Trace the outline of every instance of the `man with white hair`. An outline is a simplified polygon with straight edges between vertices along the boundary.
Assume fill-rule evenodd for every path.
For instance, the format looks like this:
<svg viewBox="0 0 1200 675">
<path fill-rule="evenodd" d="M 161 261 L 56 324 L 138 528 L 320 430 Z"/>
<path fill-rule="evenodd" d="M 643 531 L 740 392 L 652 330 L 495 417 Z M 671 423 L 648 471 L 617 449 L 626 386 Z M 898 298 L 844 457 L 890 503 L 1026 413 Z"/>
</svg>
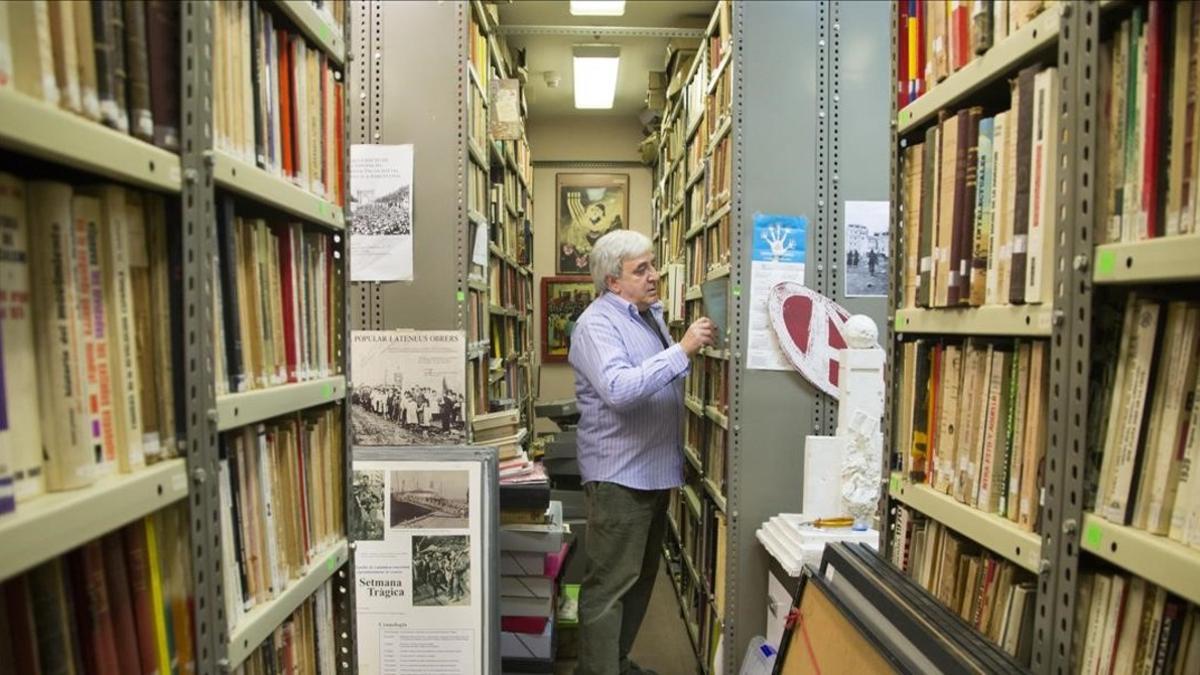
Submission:
<svg viewBox="0 0 1200 675">
<path fill-rule="evenodd" d="M 714 341 L 715 323 L 704 317 L 692 323 L 678 344 L 673 344 L 663 320 L 652 242 L 643 234 L 619 229 L 600 238 L 590 253 L 590 270 L 598 296 L 579 317 L 571 337 L 569 360 L 575 371 L 577 405 L 580 413 L 577 436 L 578 461 L 584 486 L 588 526 L 584 546 L 587 569 L 580 593 L 580 648 L 577 675 L 634 675 L 654 672 L 640 668 L 627 658 L 646 610 L 654 586 L 665 528 L 669 490 L 683 484 L 682 430 L 683 379 L 689 368 L 689 358 Z"/>
</svg>

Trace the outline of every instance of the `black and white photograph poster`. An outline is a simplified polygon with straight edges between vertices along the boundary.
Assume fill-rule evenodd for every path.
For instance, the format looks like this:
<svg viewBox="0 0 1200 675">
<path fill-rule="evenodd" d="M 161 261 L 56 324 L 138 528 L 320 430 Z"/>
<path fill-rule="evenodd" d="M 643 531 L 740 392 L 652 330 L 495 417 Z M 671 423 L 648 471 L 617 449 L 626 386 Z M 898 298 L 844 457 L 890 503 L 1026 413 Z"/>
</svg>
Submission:
<svg viewBox="0 0 1200 675">
<path fill-rule="evenodd" d="M 397 145 L 353 144 L 350 153 L 350 211 L 351 281 L 413 281 L 413 145 Z"/>
<path fill-rule="evenodd" d="M 381 541 L 384 537 L 384 510 L 385 506 L 384 475 L 383 471 L 354 471 L 352 479 L 352 493 L 353 503 L 349 518 L 350 540 L 355 541 Z"/>
<path fill-rule="evenodd" d="M 353 377 L 351 419 L 353 444 L 357 446 L 429 445 L 452 445 L 466 442 L 465 409 L 466 365 L 464 332 L 460 331 L 352 331 L 351 336 L 351 360 Z"/>
<path fill-rule="evenodd" d="M 845 259 L 841 261 L 845 272 L 844 295 L 848 297 L 865 297 L 886 296 L 888 287 L 889 213 L 889 201 L 846 201 L 844 205 L 844 253 Z"/>
<path fill-rule="evenodd" d="M 427 675 L 431 673 L 480 673 L 484 671 L 485 632 L 485 602 L 482 596 L 484 566 L 483 461 L 432 461 L 406 460 L 354 460 L 355 486 L 361 482 L 372 486 L 366 492 L 375 496 L 376 477 L 382 478 L 382 537 L 357 540 L 355 547 L 355 583 L 359 672 L 383 675 Z M 374 513 L 373 501 L 365 511 Z"/>
<path fill-rule="evenodd" d="M 390 527 L 395 528 L 446 529 L 467 527 L 469 512 L 469 492 L 467 471 L 463 470 L 449 471 L 398 471 L 393 473 L 391 483 L 391 512 Z"/>
</svg>

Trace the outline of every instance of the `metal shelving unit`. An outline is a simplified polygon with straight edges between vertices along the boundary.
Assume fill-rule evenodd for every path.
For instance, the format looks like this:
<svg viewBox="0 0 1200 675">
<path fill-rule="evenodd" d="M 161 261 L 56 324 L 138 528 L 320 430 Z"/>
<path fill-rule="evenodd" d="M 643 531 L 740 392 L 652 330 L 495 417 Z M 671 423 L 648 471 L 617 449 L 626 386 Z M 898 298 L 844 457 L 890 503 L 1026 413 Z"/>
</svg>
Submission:
<svg viewBox="0 0 1200 675">
<path fill-rule="evenodd" d="M 1050 305 L 1005 305 L 966 308 L 906 309 L 896 309 L 893 327 L 894 333 L 948 334 L 1029 337 L 1049 337 L 1051 333 L 1053 309 Z"/>
<path fill-rule="evenodd" d="M 218 186 L 254 201 L 318 224 L 341 231 L 345 225 L 345 216 L 342 207 L 328 201 L 258 167 L 243 161 L 223 151 L 212 150 L 214 179 Z"/>
<path fill-rule="evenodd" d="M 317 556 L 300 578 L 296 579 L 274 599 L 255 607 L 240 618 L 229 636 L 227 660 L 224 667 L 231 671 L 248 658 L 267 637 L 310 596 L 348 562 L 349 552 L 347 541 L 341 540 Z"/>
<path fill-rule="evenodd" d="M 189 483 L 184 459 L 166 460 L 129 474 L 114 474 L 84 489 L 48 493 L 21 505 L 17 511 L 0 521 L 0 542 L 4 543 L 5 554 L 0 557 L 0 579 L 6 579 L 158 510 L 187 496 Z"/>
<path fill-rule="evenodd" d="M 1092 513 L 1085 513 L 1083 520 L 1081 549 L 1164 588 L 1192 603 L 1200 604 L 1200 551 L 1170 539 L 1130 527 L 1112 523 Z"/>
<path fill-rule="evenodd" d="M 33 98 L 11 87 L 0 88 L 0 117 L 4 122 L 0 127 L 0 147 L 137 186 L 177 194 L 182 184 L 181 162 L 178 155 L 48 103 Z"/>
<path fill-rule="evenodd" d="M 1164 237 L 1134 242 L 1106 244 L 1095 247 L 1095 265 L 1092 279 L 1095 284 L 1119 284 L 1179 282 L 1200 280 L 1200 234 Z"/>
<path fill-rule="evenodd" d="M 217 396 L 218 431 L 224 431 L 273 418 L 312 407 L 344 399 L 346 394 L 346 380 L 344 376 L 338 376 L 233 394 Z"/>
<path fill-rule="evenodd" d="M 893 498 L 979 543 L 1029 571 L 1039 572 L 1041 559 L 1041 539 L 1039 533 L 1022 530 L 1017 524 L 1002 517 L 973 508 L 933 489 L 926 485 L 909 484 L 895 476 L 888 491 Z"/>
</svg>

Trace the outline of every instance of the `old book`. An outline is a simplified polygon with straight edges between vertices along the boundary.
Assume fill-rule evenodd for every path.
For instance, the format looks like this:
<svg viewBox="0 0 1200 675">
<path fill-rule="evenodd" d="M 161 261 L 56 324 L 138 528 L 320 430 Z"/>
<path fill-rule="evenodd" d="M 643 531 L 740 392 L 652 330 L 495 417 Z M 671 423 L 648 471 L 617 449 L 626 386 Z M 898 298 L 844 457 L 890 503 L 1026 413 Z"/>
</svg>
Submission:
<svg viewBox="0 0 1200 675">
<path fill-rule="evenodd" d="M 1166 181 L 1167 191 L 1164 212 L 1164 235 L 1169 236 L 1182 233 L 1181 225 L 1188 193 L 1185 177 L 1191 164 L 1185 152 L 1191 149 L 1188 137 L 1193 132 L 1188 99 L 1194 104 L 1195 88 L 1189 89 L 1189 77 L 1194 74 L 1188 67 L 1193 60 L 1191 36 L 1193 7 L 1191 3 L 1180 3 L 1174 7 L 1174 19 L 1171 23 L 1170 94 L 1170 113 L 1166 120 L 1167 128 L 1166 156 L 1169 173 Z"/>
<path fill-rule="evenodd" d="M 81 319 L 83 339 L 82 344 L 86 399 L 85 407 L 90 416 L 91 444 L 98 477 L 113 473 L 117 468 L 116 453 L 117 441 L 113 416 L 113 398 L 108 351 L 109 331 L 109 313 L 104 301 L 103 284 L 103 270 L 100 263 L 100 231 L 101 205 L 99 200 L 78 191 L 70 202 L 74 222 L 73 261 L 78 288 L 77 299 Z"/>
<path fill-rule="evenodd" d="M 1114 576 L 1107 574 L 1098 573 L 1093 576 L 1091 599 L 1085 631 L 1086 637 L 1081 661 L 1082 665 L 1080 672 L 1087 673 L 1096 673 L 1104 650 L 1103 642 L 1106 618 L 1110 603 L 1110 599 Z"/>
<path fill-rule="evenodd" d="M 65 557 L 57 557 L 34 568 L 29 574 L 33 612 L 36 628 L 38 659 L 43 672 L 71 674 L 84 672 L 76 633 L 72 586 L 67 573 Z"/>
<path fill-rule="evenodd" d="M 1012 362 L 1008 390 L 1003 393 L 1008 401 L 1007 414 L 1005 422 L 1005 436 L 997 441 L 1007 455 L 1008 467 L 1004 514 L 1010 521 L 1019 522 L 1022 493 L 1025 487 L 1023 443 L 1013 443 L 1017 436 L 1017 417 L 1024 425 L 1024 414 L 1018 415 L 1018 411 L 1023 411 L 1027 399 L 1032 346 L 1030 342 L 1020 341 L 1017 346 Z"/>
<path fill-rule="evenodd" d="M 53 310 L 34 313 L 34 330 L 39 381 L 38 389 L 44 467 L 48 490 L 62 490 L 86 486 L 95 480 L 96 464 L 91 448 L 91 429 L 86 407 L 87 394 L 84 367 L 84 322 L 80 314 L 79 285 L 73 260 L 74 234 L 71 211 L 72 191 L 67 184 L 40 181 L 27 184 L 30 231 L 38 233 L 30 240 L 33 298 L 34 306 Z"/>
<path fill-rule="evenodd" d="M 917 144 L 904 149 L 904 156 L 902 190 L 903 203 L 902 208 L 904 267 L 902 294 L 903 307 L 916 308 L 916 292 L 919 282 L 919 246 L 920 232 L 922 163 L 924 156 L 924 144 Z"/>
<path fill-rule="evenodd" d="M 913 471 L 912 434 L 913 410 L 916 384 L 915 377 L 915 363 L 917 346 L 915 341 L 900 344 L 900 378 L 899 398 L 895 425 L 896 451 L 901 459 L 902 469 L 906 475 L 912 476 Z"/>
<path fill-rule="evenodd" d="M 1166 98 L 1162 83 L 1166 78 L 1164 71 L 1164 59 L 1169 57 L 1167 50 L 1167 6 L 1162 3 L 1149 3 L 1145 53 L 1146 62 L 1144 127 L 1142 142 L 1142 177 L 1137 240 L 1161 236 L 1163 231 L 1160 215 L 1162 195 L 1159 190 L 1163 179 L 1160 175 L 1163 117 Z"/>
<path fill-rule="evenodd" d="M 9 37 L 11 44 L 12 60 L 14 65 L 13 84 L 18 91 L 51 104 L 58 105 L 60 96 L 55 70 L 49 3 L 45 0 L 33 0 L 29 2 L 7 3 L 9 25 L 14 27 L 21 26 L 24 30 L 10 30 Z"/>
<path fill-rule="evenodd" d="M 987 411 L 985 432 L 979 444 L 983 448 L 979 481 L 978 508 L 988 513 L 1000 513 L 1006 488 L 1004 479 L 1007 460 L 1004 441 L 1008 435 L 1009 411 L 1013 404 L 1009 395 L 1013 355 L 1011 348 L 1003 348 L 998 346 L 989 353 L 991 360 L 988 389 L 986 393 Z"/>
<path fill-rule="evenodd" d="M 37 646 L 37 631 L 33 609 L 33 600 L 31 592 L 31 574 L 22 574 L 0 583 L 0 611 L 7 619 L 7 632 L 11 637 L 12 651 L 10 655 L 11 673 L 37 673 L 41 671 Z"/>
<path fill-rule="evenodd" d="M 10 36 L 11 26 L 9 18 L 8 5 L 0 2 L 0 88 L 7 87 L 12 84 L 13 76 L 13 63 L 12 40 Z"/>
<path fill-rule="evenodd" d="M 965 346 L 962 385 L 960 393 L 960 404 L 955 411 L 958 443 L 956 451 L 957 463 L 956 472 L 955 497 L 971 506 L 975 506 L 978 495 L 980 461 L 976 440 L 986 417 L 986 388 L 988 383 L 991 347 L 969 339 Z"/>
<path fill-rule="evenodd" d="M 136 632 L 136 641 L 141 675 L 151 675 L 168 671 L 161 671 L 156 635 L 156 617 L 160 610 L 151 592 L 151 571 L 145 529 L 142 519 L 123 527 L 119 534 L 125 557 L 126 568 L 129 581 L 129 591 Z"/>
<path fill-rule="evenodd" d="M 1179 481 L 1176 490 L 1176 498 L 1172 510 L 1169 531 L 1170 538 L 1180 542 L 1195 546 L 1200 545 L 1200 375 L 1197 375 L 1191 387 L 1185 406 L 1186 421 L 1176 459 L 1179 469 Z"/>
<path fill-rule="evenodd" d="M 117 3 L 109 2 L 84 3 L 90 7 L 93 51 L 93 58 L 96 68 L 96 79 L 98 107 L 101 121 L 107 126 L 118 129 L 122 126 L 119 120 L 120 112 L 117 101 L 116 81 L 113 65 L 115 56 L 111 53 L 117 43 L 112 32 L 114 28 L 111 17 Z"/>
<path fill-rule="evenodd" d="M 938 193 L 939 202 L 933 265 L 933 295 L 932 306 L 943 307 L 950 305 L 951 289 L 957 276 L 953 267 L 954 228 L 957 214 L 958 192 L 962 176 L 957 173 L 959 140 L 961 126 L 956 116 L 947 116 L 940 124 L 941 129 L 940 170 Z"/>
<path fill-rule="evenodd" d="M 965 112 L 965 117 L 960 119 L 960 145 L 966 150 L 962 156 L 963 181 L 956 197 L 958 205 L 952 249 L 953 253 L 952 270 L 957 291 L 952 292 L 952 304 L 968 304 L 970 299 L 970 280 L 973 255 L 976 195 L 978 191 L 978 147 L 979 125 L 982 112 L 980 107 L 976 106 L 960 112 L 960 116 Z"/>
<path fill-rule="evenodd" d="M 163 457 L 164 450 L 161 437 L 163 421 L 159 415 L 160 398 L 158 388 L 158 367 L 155 357 L 155 328 L 152 320 L 153 308 L 151 288 L 154 282 L 150 264 L 150 255 L 146 233 L 144 202 L 140 191 L 125 190 L 126 221 L 128 229 L 130 286 L 134 310 L 133 317 L 135 353 L 137 362 L 143 454 L 147 463 L 154 463 Z"/>
<path fill-rule="evenodd" d="M 1002 252 L 1006 239 L 1005 231 L 1008 224 L 1007 216 L 1011 213 L 1004 199 L 1007 184 L 1007 159 L 1009 139 L 1009 113 L 1005 111 L 997 114 L 994 119 L 989 166 L 988 193 L 985 197 L 988 234 L 989 240 L 986 246 L 986 265 L 982 304 L 992 305 L 1003 304 L 1008 298 L 1000 292 L 1000 272 Z M 972 305 L 975 299 L 975 284 L 973 279 L 972 288 Z"/>
<path fill-rule="evenodd" d="M 1101 473 L 1104 501 L 1097 503 L 1097 509 L 1104 518 L 1120 524 L 1126 524 L 1134 476 L 1138 461 L 1143 424 L 1143 414 L 1153 361 L 1152 357 L 1156 343 L 1160 307 L 1157 302 L 1143 300 L 1131 295 L 1123 331 L 1129 331 L 1128 340 L 1122 335 L 1122 351 L 1118 368 L 1125 371 L 1118 374 L 1124 392 L 1122 397 L 1113 397 L 1112 417 L 1115 423 L 1110 425 L 1111 432 L 1106 442 Z"/>
<path fill-rule="evenodd" d="M 1147 598 L 1147 589 L 1148 583 L 1140 577 L 1132 577 L 1129 581 L 1128 588 L 1116 639 L 1115 652 L 1112 659 L 1112 673 L 1132 673 L 1138 643 L 1142 612 Z"/>
<path fill-rule="evenodd" d="M 992 10 L 993 2 L 976 0 L 972 2 L 971 15 L 970 39 L 972 51 L 976 56 L 984 53 L 993 45 Z"/>
<path fill-rule="evenodd" d="M 950 63 L 948 25 L 948 3 L 935 2 L 926 4 L 928 23 L 926 52 L 928 56 L 926 79 L 926 88 L 931 88 L 950 74 Z"/>
<path fill-rule="evenodd" d="M 992 234 L 994 167 L 995 153 L 993 149 L 993 143 L 995 132 L 995 118 L 980 119 L 978 135 L 977 170 L 977 187 L 975 194 L 974 222 L 972 226 L 973 238 L 971 254 L 968 302 L 973 306 L 981 306 L 985 303 L 987 286 L 986 281 L 989 263 Z"/>
<path fill-rule="evenodd" d="M 145 11 L 146 39 L 151 117 L 153 121 L 153 144 L 171 151 L 178 151 L 180 140 L 180 95 L 179 90 L 180 56 L 180 4 L 169 0 L 146 0 L 144 4 Z"/>
<path fill-rule="evenodd" d="M 100 120 L 99 100 L 97 90 L 98 74 L 96 68 L 91 3 L 79 2 L 68 3 L 73 10 L 81 110 L 85 117 L 94 120 Z"/>
<path fill-rule="evenodd" d="M 945 349 L 942 367 L 941 388 L 938 405 L 938 414 L 939 418 L 937 444 L 940 450 L 937 460 L 940 464 L 939 475 L 944 476 L 934 488 L 942 492 L 952 492 L 954 487 L 958 460 L 956 452 L 958 446 L 956 422 L 962 379 L 962 348 L 957 345 L 948 345 Z"/>
<path fill-rule="evenodd" d="M 78 113 L 83 113 L 80 91 L 79 72 L 75 31 L 75 11 L 71 4 L 60 2 L 50 2 L 48 4 L 55 77 L 59 91 L 59 104 L 62 108 Z"/>
<path fill-rule="evenodd" d="M 101 540 L 95 539 L 69 555 L 70 564 L 74 571 L 78 591 L 76 599 L 80 633 L 83 640 L 82 646 L 88 672 L 104 675 L 119 675 L 123 672 L 118 659 L 117 644 L 105 568 L 105 557 Z"/>
<path fill-rule="evenodd" d="M 1014 401 L 1015 412 L 1013 427 L 1013 453 L 1021 452 L 1021 481 L 1018 511 L 1018 523 L 1029 532 L 1037 528 L 1046 441 L 1046 415 L 1048 391 L 1048 345 L 1045 341 L 1034 340 L 1030 347 L 1028 379 L 1023 384 L 1018 373 L 1018 387 Z M 1020 433 L 1021 442 L 1019 448 L 1016 442 Z"/>
<path fill-rule="evenodd" d="M 945 464 L 941 461 L 938 443 L 940 401 L 943 393 L 941 385 L 944 357 L 944 346 L 940 341 L 933 344 L 930 354 L 930 371 L 928 385 L 927 416 L 925 422 L 928 437 L 926 461 L 926 469 L 929 474 L 927 482 L 937 490 L 939 485 L 944 486 L 947 480 Z"/>
<path fill-rule="evenodd" d="M 124 47 L 126 21 L 125 16 L 126 7 L 123 3 L 111 2 L 107 16 L 109 23 L 108 37 L 111 41 L 109 51 L 109 63 L 113 76 L 113 96 L 117 106 L 117 129 L 125 133 L 129 133 L 130 127 L 128 91 L 129 74 L 128 63 Z"/>
<path fill-rule="evenodd" d="M 930 406 L 933 390 L 932 355 L 933 351 L 930 342 L 924 339 L 920 339 L 912 343 L 914 355 L 913 361 L 914 383 L 912 411 L 912 429 L 910 446 L 911 462 L 910 480 L 921 483 L 931 480 L 929 473 L 931 468 L 928 462 L 930 455 L 930 429 L 929 424 Z"/>
<path fill-rule="evenodd" d="M 107 311 L 109 372 L 113 399 L 112 410 L 118 467 L 123 473 L 145 466 L 142 437 L 140 375 L 137 354 L 134 301 L 130 275 L 131 246 L 126 189 L 116 185 L 104 185 L 87 191 L 101 200 L 102 217 L 98 220 L 104 305 Z"/>
<path fill-rule="evenodd" d="M 154 122 L 151 107 L 150 76 L 150 67 L 148 49 L 148 30 L 145 0 L 123 0 L 125 32 L 123 36 L 126 59 L 127 83 L 127 100 L 130 132 L 133 136 L 152 143 L 154 139 Z"/>
<path fill-rule="evenodd" d="M 1011 277 L 1009 288 L 1009 301 L 1013 303 L 1026 303 L 1026 283 L 1032 186 L 1031 163 L 1036 120 L 1035 115 L 1036 105 L 1034 89 L 1034 81 L 1040 66 L 1030 66 L 1020 71 L 1017 80 L 1017 99 L 1013 102 L 1016 115 L 1016 181 L 1014 188 Z"/>
<path fill-rule="evenodd" d="M 1100 157 L 1105 158 L 1104 176 L 1097 187 L 1104 186 L 1098 214 L 1102 219 L 1096 233 L 1097 243 L 1119 242 L 1121 235 L 1121 215 L 1123 207 L 1125 141 L 1125 133 L 1127 100 L 1130 21 L 1125 19 L 1117 28 L 1111 40 L 1104 44 L 1111 46 L 1111 59 L 1109 83 L 1106 97 L 1101 101 L 1105 111 L 1103 131 L 1106 131 L 1104 143 L 1105 151 Z M 1101 67 L 1105 66 L 1104 49 L 1101 55 Z"/>
<path fill-rule="evenodd" d="M 1156 586 L 1150 586 L 1147 590 L 1147 596 L 1140 619 L 1138 632 L 1139 638 L 1134 657 L 1134 673 L 1154 673 L 1155 659 L 1163 622 L 1164 611 L 1167 603 L 1167 592 L 1163 588 Z"/>
<path fill-rule="evenodd" d="M 100 541 L 102 546 L 104 570 L 119 672 L 124 673 L 139 674 L 143 672 L 139 650 L 138 639 L 131 589 L 133 582 L 130 578 L 126 561 L 123 541 L 119 532 L 113 532 L 104 536 Z"/>
<path fill-rule="evenodd" d="M 158 398 L 154 401 L 158 408 L 160 449 L 164 458 L 177 457 L 180 442 L 178 423 L 182 418 L 179 413 L 179 404 L 183 401 L 176 391 L 179 382 L 173 365 L 181 360 L 175 354 L 183 348 L 180 322 L 173 321 L 171 307 L 182 307 L 181 301 L 172 302 L 172 298 L 180 294 L 182 289 L 182 278 L 176 284 L 174 274 L 180 270 L 173 262 L 178 262 L 181 251 L 178 245 L 171 246 L 170 238 L 178 236 L 180 228 L 168 224 L 165 199 L 156 193 L 143 193 L 146 242 L 150 272 L 150 326 L 154 337 L 153 368 L 149 372 L 157 378 L 156 388 Z"/>
<path fill-rule="evenodd" d="M 1122 199 L 1119 241 L 1131 241 L 1138 239 L 1139 226 L 1143 224 L 1141 205 L 1145 139 L 1147 56 L 1145 26 L 1145 8 L 1136 5 L 1131 11 L 1126 80 L 1126 106 L 1124 127 L 1125 141 L 1124 183 L 1121 195 Z"/>
<path fill-rule="evenodd" d="M 1096 574 L 1092 572 L 1082 572 L 1079 577 L 1075 602 L 1074 623 L 1076 629 L 1071 632 L 1070 655 L 1071 663 L 1079 664 L 1082 672 L 1085 643 L 1089 636 L 1086 629 L 1090 615 L 1094 585 Z"/>
<path fill-rule="evenodd" d="M 1050 279 L 1054 246 L 1053 235 L 1057 213 L 1055 206 L 1057 189 L 1059 99 L 1057 69 L 1050 67 L 1037 73 L 1034 79 L 1034 108 L 1030 165 L 1030 181 L 1027 261 L 1024 297 L 1027 303 L 1050 302 L 1052 285 Z"/>
<path fill-rule="evenodd" d="M 1187 86 L 1187 130 L 1185 134 L 1185 206 L 1180 226 L 1180 234 L 1196 233 L 1200 223 L 1200 154 L 1200 95 L 1200 12 L 1193 8 L 1190 19 L 1190 28 L 1188 33 L 1189 49 L 1189 56 Z"/>
<path fill-rule="evenodd" d="M 0 292 L 0 312 L 5 318 L 0 324 L 0 358 L 3 362 L 3 376 L 0 380 L 0 399 L 8 420 L 6 429 L 0 429 L 0 462 L 8 466 L 7 474 L 12 481 L 11 489 L 18 502 L 45 492 L 42 464 L 42 445 L 39 404 L 39 379 L 37 371 L 35 324 L 31 270 L 32 254 L 25 182 L 9 174 L 0 173 Z"/>
<path fill-rule="evenodd" d="M 1200 337 L 1200 305 L 1184 301 L 1174 301 L 1167 305 L 1162 348 L 1154 355 L 1161 365 L 1156 370 L 1150 417 L 1141 466 L 1140 485 L 1137 492 L 1132 524 L 1155 534 L 1168 534 L 1170 526 L 1169 521 L 1176 497 L 1180 470 L 1179 451 L 1185 442 L 1188 405 L 1196 377 L 1198 341 Z"/>
<path fill-rule="evenodd" d="M 1002 181 L 997 193 L 998 209 L 1000 213 L 998 238 L 997 289 L 996 304 L 1009 304 L 1012 288 L 1012 264 L 1016 210 L 1016 191 L 1018 170 L 1023 166 L 1018 159 L 1018 114 L 1021 104 L 1020 88 L 1014 84 L 1010 86 L 1012 107 L 1006 112 L 1005 128 L 1004 171 L 998 174 L 998 179 Z"/>
<path fill-rule="evenodd" d="M 916 306 L 927 307 L 931 306 L 933 281 L 932 274 L 935 247 L 933 242 L 937 231 L 936 227 L 938 216 L 940 176 L 940 127 L 934 124 L 926 132 L 923 148 L 921 183 L 919 238 L 916 245 L 918 257 L 916 291 Z"/>
</svg>

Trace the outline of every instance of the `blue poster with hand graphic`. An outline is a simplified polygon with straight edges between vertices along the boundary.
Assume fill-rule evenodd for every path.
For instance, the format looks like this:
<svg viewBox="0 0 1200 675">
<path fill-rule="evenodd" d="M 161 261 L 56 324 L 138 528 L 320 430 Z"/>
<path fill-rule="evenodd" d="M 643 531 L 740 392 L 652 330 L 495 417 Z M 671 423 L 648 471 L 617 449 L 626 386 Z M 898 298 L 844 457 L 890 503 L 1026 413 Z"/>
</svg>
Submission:
<svg viewBox="0 0 1200 675">
<path fill-rule="evenodd" d="M 754 216 L 754 240 L 752 252 L 752 262 L 806 263 L 806 243 L 807 219 L 802 216 L 777 215 L 757 213 Z"/>
<path fill-rule="evenodd" d="M 747 368 L 765 370 L 792 370 L 792 366 L 783 351 L 771 325 L 767 305 L 771 290 L 776 284 L 787 281 L 804 284 L 807 246 L 807 217 L 799 216 L 755 213 L 753 221 L 753 241 L 751 255 L 751 284 L 747 360 Z"/>
</svg>

